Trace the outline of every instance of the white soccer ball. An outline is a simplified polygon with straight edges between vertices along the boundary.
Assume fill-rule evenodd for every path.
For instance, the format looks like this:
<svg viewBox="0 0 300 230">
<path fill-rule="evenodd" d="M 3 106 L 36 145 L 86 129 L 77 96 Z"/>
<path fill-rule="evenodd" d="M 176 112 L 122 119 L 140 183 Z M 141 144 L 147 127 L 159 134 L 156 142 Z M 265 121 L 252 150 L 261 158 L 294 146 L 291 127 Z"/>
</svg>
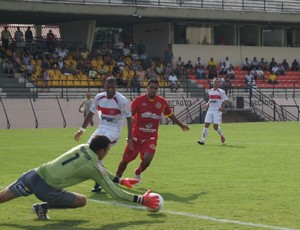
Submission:
<svg viewBox="0 0 300 230">
<path fill-rule="evenodd" d="M 82 112 L 83 114 L 85 110 L 82 106 L 80 109 L 81 114 Z"/>
<path fill-rule="evenodd" d="M 149 208 L 151 207 L 146 207 L 147 210 L 151 212 L 156 212 L 160 211 L 163 207 L 164 203 L 164 199 L 163 198 L 160 194 L 152 192 L 151 191 L 150 196 L 158 196 L 159 198 L 159 206 L 155 209 Z"/>
</svg>

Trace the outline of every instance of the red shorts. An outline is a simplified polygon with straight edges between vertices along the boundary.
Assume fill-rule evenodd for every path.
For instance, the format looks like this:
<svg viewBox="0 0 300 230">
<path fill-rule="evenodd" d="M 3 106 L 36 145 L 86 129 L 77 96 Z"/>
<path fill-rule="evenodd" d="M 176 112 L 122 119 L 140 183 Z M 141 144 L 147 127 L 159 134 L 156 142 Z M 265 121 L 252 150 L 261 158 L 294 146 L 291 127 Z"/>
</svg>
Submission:
<svg viewBox="0 0 300 230">
<path fill-rule="evenodd" d="M 133 137 L 133 144 L 134 150 L 131 150 L 130 151 L 128 143 L 127 145 L 124 152 L 123 157 L 123 161 L 128 162 L 129 162 L 135 159 L 140 152 L 140 157 L 143 161 L 144 157 L 144 155 L 146 152 L 150 154 L 155 154 L 157 143 L 157 139 L 153 137 L 154 138 L 146 139 L 141 139 Z"/>
</svg>

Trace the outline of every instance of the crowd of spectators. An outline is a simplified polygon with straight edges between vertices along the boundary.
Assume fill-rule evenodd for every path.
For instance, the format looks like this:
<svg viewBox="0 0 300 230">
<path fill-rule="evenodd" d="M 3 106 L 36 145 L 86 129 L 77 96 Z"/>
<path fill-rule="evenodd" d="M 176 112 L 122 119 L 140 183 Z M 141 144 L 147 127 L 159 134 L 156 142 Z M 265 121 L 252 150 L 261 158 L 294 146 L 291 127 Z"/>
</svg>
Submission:
<svg viewBox="0 0 300 230">
<path fill-rule="evenodd" d="M 2 42 L 4 50 L 11 50 L 11 56 L 18 65 L 20 69 L 15 70 L 25 72 L 30 77 L 35 76 L 36 80 L 44 80 L 44 86 L 49 87 L 48 83 L 51 79 L 52 70 L 58 71 L 65 76 L 70 76 L 85 75 L 91 80 L 99 80 L 103 82 L 107 76 L 114 76 L 117 80 L 118 87 L 131 87 L 134 92 L 140 93 L 140 87 L 144 87 L 144 82 L 151 78 L 156 78 L 160 81 L 162 86 L 168 86 L 171 90 L 175 92 L 182 86 L 181 81 L 187 79 L 192 75 L 199 79 L 206 79 L 209 81 L 216 77 L 220 77 L 222 84 L 225 88 L 231 86 L 231 80 L 236 79 L 236 70 L 243 70 L 248 72 L 244 77 L 246 85 L 255 86 L 257 80 L 266 80 L 271 84 L 277 84 L 276 76 L 283 75 L 288 71 L 300 71 L 300 66 L 296 59 L 289 65 L 285 58 L 280 64 L 273 57 L 269 63 L 262 58 L 259 61 L 255 56 L 251 61 L 246 57 L 242 67 L 233 66 L 228 56 L 222 61 L 217 62 L 212 56 L 206 65 L 202 62 L 201 57 L 197 57 L 195 61 L 189 60 L 183 60 L 180 56 L 175 60 L 170 46 L 166 47 L 163 57 L 154 59 L 150 58 L 147 53 L 147 48 L 141 39 L 137 44 L 133 44 L 133 40 L 128 34 L 124 39 L 120 40 L 119 36 L 115 36 L 115 41 L 110 43 L 105 42 L 96 46 L 91 50 L 84 48 L 78 48 L 74 50 L 67 49 L 57 41 L 53 33 L 50 29 L 45 40 L 46 46 L 43 48 L 38 48 L 32 39 L 32 33 L 29 26 L 25 33 L 25 39 L 23 33 L 18 28 L 13 38 L 10 34 L 6 34 L 7 28 L 5 27 L 2 37 Z M 11 62 L 7 61 L 5 65 L 5 69 L 9 77 L 14 77 L 14 71 Z M 10 39 L 15 42 L 14 46 L 9 46 Z M 4 40 L 8 37 L 8 41 Z"/>
</svg>

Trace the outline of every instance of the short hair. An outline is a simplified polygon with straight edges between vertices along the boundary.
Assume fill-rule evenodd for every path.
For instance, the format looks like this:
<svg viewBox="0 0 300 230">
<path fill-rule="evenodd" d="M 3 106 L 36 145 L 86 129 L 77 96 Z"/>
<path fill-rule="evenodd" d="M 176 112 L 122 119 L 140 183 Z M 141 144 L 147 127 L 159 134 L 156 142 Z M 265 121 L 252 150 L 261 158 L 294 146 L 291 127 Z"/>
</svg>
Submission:
<svg viewBox="0 0 300 230">
<path fill-rule="evenodd" d="M 95 136 L 92 140 L 89 146 L 91 150 L 95 152 L 95 153 L 99 150 L 103 149 L 107 149 L 108 148 L 110 144 L 110 140 L 105 136 L 101 135 L 97 136 Z"/>
<path fill-rule="evenodd" d="M 147 85 L 148 86 L 152 83 L 159 84 L 159 82 L 156 78 L 152 78 L 148 80 Z"/>
<path fill-rule="evenodd" d="M 109 77 L 105 79 L 105 83 L 108 84 L 116 84 L 116 78 L 114 77 Z"/>
</svg>

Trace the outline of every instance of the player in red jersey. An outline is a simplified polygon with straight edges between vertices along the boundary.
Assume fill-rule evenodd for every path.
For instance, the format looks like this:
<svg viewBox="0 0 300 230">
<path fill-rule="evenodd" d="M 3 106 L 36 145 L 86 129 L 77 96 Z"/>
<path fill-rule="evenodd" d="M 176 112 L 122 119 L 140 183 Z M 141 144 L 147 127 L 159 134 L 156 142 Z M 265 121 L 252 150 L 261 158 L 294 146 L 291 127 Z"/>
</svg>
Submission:
<svg viewBox="0 0 300 230">
<path fill-rule="evenodd" d="M 124 151 L 123 156 L 118 168 L 116 175 L 121 176 L 125 170 L 129 162 L 133 161 L 137 156 L 140 152 L 141 161 L 142 160 L 139 166 L 135 171 L 135 178 L 141 180 L 141 174 L 150 164 L 154 156 L 157 144 L 158 134 L 158 130 L 162 113 L 169 118 L 176 124 L 184 131 L 188 131 L 190 129 L 187 125 L 180 122 L 173 113 L 171 109 L 166 100 L 162 97 L 157 95 L 159 84 L 158 80 L 154 79 L 150 79 L 147 83 L 147 94 L 142 95 L 134 99 L 131 105 L 131 109 L 133 118 L 132 133 L 133 147 L 135 148 L 132 150 L 130 149 L 128 143 Z"/>
</svg>

